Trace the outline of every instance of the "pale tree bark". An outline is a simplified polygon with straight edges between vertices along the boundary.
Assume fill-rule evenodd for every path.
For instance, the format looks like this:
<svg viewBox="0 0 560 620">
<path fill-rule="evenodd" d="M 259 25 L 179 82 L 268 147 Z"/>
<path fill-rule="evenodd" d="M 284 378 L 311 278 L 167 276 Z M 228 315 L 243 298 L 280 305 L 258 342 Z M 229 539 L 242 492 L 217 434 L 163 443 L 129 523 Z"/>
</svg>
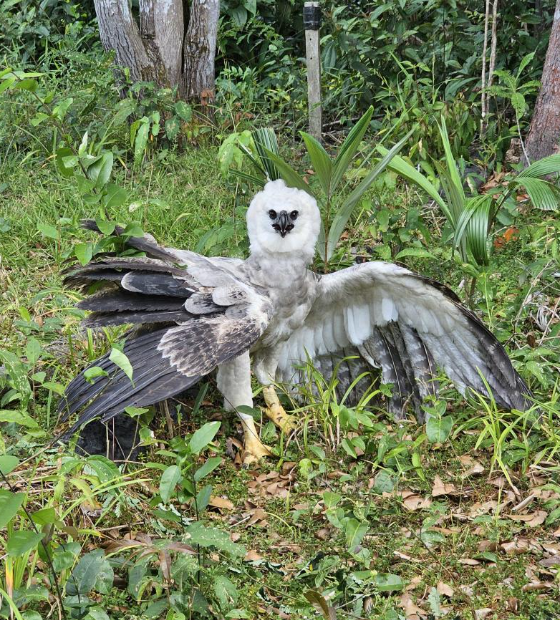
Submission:
<svg viewBox="0 0 560 620">
<path fill-rule="evenodd" d="M 534 161 L 558 152 L 560 139 L 560 0 L 557 0 L 552 28 L 541 81 L 541 86 L 525 146 L 529 160 Z"/>
<path fill-rule="evenodd" d="M 140 32 L 147 52 L 156 67 L 160 62 L 164 67 L 167 84 L 171 86 L 179 85 L 181 73 L 183 40 L 184 34 L 183 7 L 182 0 L 139 0 Z"/>
<path fill-rule="evenodd" d="M 128 0 L 94 0 L 95 11 L 98 19 L 101 41 L 105 50 L 115 50 L 116 63 L 120 66 L 129 68 L 130 76 L 133 81 L 149 80 L 155 77 L 152 63 L 143 44 L 138 27 L 129 8 Z"/>
<path fill-rule="evenodd" d="M 185 39 L 184 52 L 184 64 L 185 94 L 188 99 L 199 99 L 203 106 L 213 101 L 215 92 L 215 82 L 214 65 L 217 36 L 217 31 L 220 7 L 219 0 L 192 0 L 189 23 Z"/>
<path fill-rule="evenodd" d="M 186 37 L 183 0 L 139 0 L 139 25 L 130 11 L 128 0 L 93 0 L 99 24 L 101 41 L 105 49 L 115 51 L 117 65 L 128 68 L 132 81 L 153 81 L 161 87 L 177 87 L 180 96 L 201 101 L 204 105 L 214 100 L 214 66 L 219 14 L 219 0 L 192 0 Z"/>
</svg>

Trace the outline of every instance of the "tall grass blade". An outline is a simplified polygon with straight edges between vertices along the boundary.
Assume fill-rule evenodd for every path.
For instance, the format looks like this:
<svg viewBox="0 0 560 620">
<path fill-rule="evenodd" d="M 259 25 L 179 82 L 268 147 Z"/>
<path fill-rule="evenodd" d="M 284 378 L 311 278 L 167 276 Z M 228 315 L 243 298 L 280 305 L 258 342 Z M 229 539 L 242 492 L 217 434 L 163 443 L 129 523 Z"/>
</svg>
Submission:
<svg viewBox="0 0 560 620">
<path fill-rule="evenodd" d="M 333 165 L 329 156 L 321 144 L 312 136 L 304 132 L 300 132 L 306 146 L 313 168 L 325 194 L 328 200 L 330 195 L 333 169 Z"/>
<path fill-rule="evenodd" d="M 289 187 L 294 187 L 305 191 L 312 196 L 314 195 L 310 187 L 296 171 L 279 156 L 263 146 L 266 157 L 271 160 L 271 161 L 278 170 L 282 178 Z"/>
<path fill-rule="evenodd" d="M 280 173 L 278 169 L 266 154 L 266 150 L 278 155 L 279 152 L 277 138 L 273 128 L 260 128 L 252 132 L 253 141 L 262 166 L 264 169 L 269 180 L 275 180 L 280 178 Z"/>
<path fill-rule="evenodd" d="M 352 129 L 341 146 L 338 154 L 335 160 L 333 174 L 331 184 L 331 190 L 333 193 L 342 179 L 360 144 L 364 135 L 368 128 L 373 114 L 373 106 L 371 106 L 364 114 Z"/>
</svg>

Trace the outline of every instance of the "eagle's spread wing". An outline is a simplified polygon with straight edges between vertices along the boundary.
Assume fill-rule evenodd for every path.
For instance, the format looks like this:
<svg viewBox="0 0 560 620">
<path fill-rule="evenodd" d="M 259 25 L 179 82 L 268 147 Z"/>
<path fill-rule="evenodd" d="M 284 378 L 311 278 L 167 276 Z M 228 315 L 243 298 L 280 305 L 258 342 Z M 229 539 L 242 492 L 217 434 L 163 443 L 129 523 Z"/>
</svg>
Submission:
<svg viewBox="0 0 560 620">
<path fill-rule="evenodd" d="M 129 406 L 144 406 L 158 402 L 183 391 L 219 365 L 247 351 L 263 332 L 271 316 L 270 300 L 227 269 L 199 255 L 192 255 L 188 269 L 176 266 L 173 251 L 161 248 L 149 238 L 133 238 L 150 257 L 140 258 L 104 257 L 86 266 L 68 270 L 65 283 L 83 289 L 94 283 L 101 290 L 80 302 L 79 307 L 92 312 L 85 322 L 86 326 L 129 324 L 143 324 L 141 329 L 128 335 L 123 349 L 133 368 L 133 382 L 106 355 L 90 365 L 100 367 L 109 375 L 96 378 L 92 384 L 85 379 L 85 370 L 70 383 L 59 406 L 65 418 L 85 407 L 70 433 L 89 420 L 100 416 L 105 422 Z"/>
<path fill-rule="evenodd" d="M 441 367 L 463 394 L 468 387 L 487 395 L 481 375 L 485 378 L 499 406 L 524 410 L 528 407 L 529 390 L 515 370 L 501 344 L 471 311 L 462 306 L 454 293 L 442 285 L 392 264 L 381 262 L 369 262 L 321 277 L 319 294 L 305 322 L 290 338 L 283 348 L 278 368 L 280 380 L 289 380 L 297 366 L 305 362 L 308 356 L 322 369 L 332 372 L 333 360 L 354 354 L 359 356 L 358 363 L 344 364 L 345 374 L 358 376 L 365 363 L 381 369 L 383 383 L 394 383 L 391 410 L 400 415 L 409 400 L 420 414 L 421 400 L 428 395 L 437 393 L 436 368 Z"/>
</svg>

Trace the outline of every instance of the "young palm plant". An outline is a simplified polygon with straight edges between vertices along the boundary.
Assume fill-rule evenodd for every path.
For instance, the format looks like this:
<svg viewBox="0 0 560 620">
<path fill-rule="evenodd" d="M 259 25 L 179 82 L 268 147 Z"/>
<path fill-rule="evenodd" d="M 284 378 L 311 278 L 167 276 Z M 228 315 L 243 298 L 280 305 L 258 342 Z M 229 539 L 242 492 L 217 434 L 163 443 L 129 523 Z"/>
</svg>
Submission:
<svg viewBox="0 0 560 620">
<path fill-rule="evenodd" d="M 268 180 L 283 179 L 288 186 L 304 190 L 316 198 L 322 212 L 323 220 L 317 248 L 318 253 L 323 262 L 325 272 L 328 272 L 329 264 L 337 244 L 356 206 L 364 194 L 406 142 L 411 134 L 408 134 L 383 155 L 355 187 L 351 188 L 349 182 L 343 183 L 345 175 L 351 165 L 369 125 L 374 109 L 370 108 L 350 131 L 335 157 L 330 156 L 320 142 L 306 132 L 300 132 L 317 181 L 316 187 L 311 185 L 289 164 L 279 154 L 277 141 L 273 130 L 269 128 L 259 129 L 253 132 L 254 151 L 240 144 L 240 148 L 253 164 L 259 177 L 236 170 L 232 172 L 245 179 L 262 185 Z M 369 164 L 373 154 L 373 150 L 364 160 L 360 168 Z"/>
<path fill-rule="evenodd" d="M 560 189 L 545 178 L 560 171 L 560 155 L 553 155 L 533 163 L 505 184 L 498 187 L 494 193 L 478 194 L 467 197 L 457 163 L 452 151 L 444 117 L 439 128 L 445 155 L 443 163 L 434 162 L 443 190 L 443 196 L 429 179 L 401 157 L 395 155 L 388 164 L 389 168 L 425 191 L 440 208 L 452 230 L 453 248 L 459 252 L 463 261 L 476 268 L 490 264 L 490 242 L 497 217 L 509 196 L 519 188 L 524 189 L 534 207 L 544 210 L 557 210 L 560 202 Z M 389 153 L 384 147 L 378 146 L 379 152 L 385 156 Z"/>
</svg>

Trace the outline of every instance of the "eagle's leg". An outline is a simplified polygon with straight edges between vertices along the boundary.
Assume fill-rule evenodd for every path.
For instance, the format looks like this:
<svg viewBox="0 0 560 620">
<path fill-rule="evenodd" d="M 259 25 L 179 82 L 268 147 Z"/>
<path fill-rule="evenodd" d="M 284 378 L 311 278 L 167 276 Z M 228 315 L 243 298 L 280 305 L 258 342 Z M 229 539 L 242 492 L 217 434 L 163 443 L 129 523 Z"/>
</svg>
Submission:
<svg viewBox="0 0 560 620">
<path fill-rule="evenodd" d="M 280 428 L 283 432 L 288 433 L 295 429 L 296 427 L 294 416 L 288 415 L 280 403 L 280 402 L 274 386 L 273 385 L 263 386 L 263 393 L 266 405 L 265 413 L 273 422 L 276 426 Z"/>
<path fill-rule="evenodd" d="M 219 366 L 217 377 L 217 385 L 224 398 L 224 408 L 228 411 L 232 411 L 241 406 L 253 407 L 251 382 L 250 361 L 249 354 L 246 353 L 230 361 Z M 257 461 L 264 457 L 273 455 L 272 451 L 261 442 L 253 417 L 238 411 L 237 414 L 241 421 L 244 438 L 244 455 L 243 460 L 246 465 Z"/>
</svg>

